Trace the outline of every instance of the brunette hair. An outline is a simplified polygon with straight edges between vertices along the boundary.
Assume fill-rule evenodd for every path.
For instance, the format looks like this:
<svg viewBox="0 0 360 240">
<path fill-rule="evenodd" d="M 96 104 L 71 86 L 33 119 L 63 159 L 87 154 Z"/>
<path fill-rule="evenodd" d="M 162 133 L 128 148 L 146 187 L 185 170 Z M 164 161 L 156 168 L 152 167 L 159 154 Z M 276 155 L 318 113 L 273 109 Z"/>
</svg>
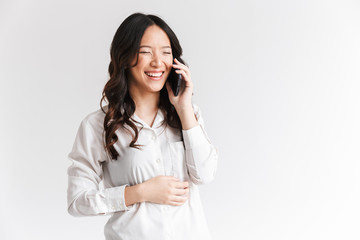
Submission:
<svg viewBox="0 0 360 240">
<path fill-rule="evenodd" d="M 185 63 L 181 58 L 182 53 L 182 49 L 178 40 L 175 34 L 167 24 L 159 17 L 152 15 L 147 15 L 140 13 L 135 13 L 126 18 L 121 24 L 117 30 L 113 39 L 110 50 L 111 60 L 108 69 L 110 77 L 103 90 L 100 106 L 105 115 L 103 126 L 104 126 L 104 145 L 106 151 L 115 161 L 119 155 L 113 146 L 118 139 L 116 132 L 120 127 L 127 130 L 133 137 L 129 145 L 130 147 L 139 148 L 140 145 L 136 144 L 138 137 L 139 131 L 134 123 L 130 119 L 134 113 L 136 107 L 134 102 L 129 93 L 128 87 L 129 83 L 128 74 L 129 68 L 137 65 L 139 48 L 142 37 L 145 31 L 149 26 L 156 25 L 162 29 L 168 35 L 171 45 L 173 58 L 177 58 L 180 62 Z M 164 122 L 170 126 L 181 130 L 181 123 L 178 115 L 174 107 L 170 102 L 165 85 L 160 92 L 160 99 L 159 108 L 165 111 L 165 117 Z M 104 101 L 108 102 L 106 111 L 101 103 Z M 136 56 L 136 64 L 131 67 L 131 63 Z M 133 132 L 126 128 L 125 124 L 131 128 Z"/>
</svg>

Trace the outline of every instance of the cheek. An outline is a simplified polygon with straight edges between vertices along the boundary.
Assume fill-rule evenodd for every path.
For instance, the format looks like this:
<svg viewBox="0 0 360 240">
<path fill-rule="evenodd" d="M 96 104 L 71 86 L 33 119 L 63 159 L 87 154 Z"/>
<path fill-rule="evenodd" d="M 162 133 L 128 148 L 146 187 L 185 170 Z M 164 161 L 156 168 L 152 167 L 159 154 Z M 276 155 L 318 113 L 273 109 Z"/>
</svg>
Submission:
<svg viewBox="0 0 360 240">
<path fill-rule="evenodd" d="M 167 58 L 165 62 L 167 70 L 171 69 L 173 64 L 173 59 L 171 55 L 168 59 Z"/>
<path fill-rule="evenodd" d="M 148 61 L 147 57 L 148 58 L 149 57 L 144 56 L 143 54 L 139 54 L 138 58 L 138 62 L 137 65 L 140 66 L 144 64 L 144 63 Z"/>
<path fill-rule="evenodd" d="M 133 76 L 137 75 L 141 75 L 143 71 L 143 67 L 144 63 L 145 62 L 143 58 L 139 56 L 136 66 L 132 67 L 131 69 L 131 73 Z M 136 62 L 136 59 L 133 63 L 133 66 Z"/>
<path fill-rule="evenodd" d="M 131 68 L 130 71 L 130 75 L 135 79 L 140 79 L 143 72 L 142 68 L 139 66 L 139 62 L 136 66 Z"/>
</svg>

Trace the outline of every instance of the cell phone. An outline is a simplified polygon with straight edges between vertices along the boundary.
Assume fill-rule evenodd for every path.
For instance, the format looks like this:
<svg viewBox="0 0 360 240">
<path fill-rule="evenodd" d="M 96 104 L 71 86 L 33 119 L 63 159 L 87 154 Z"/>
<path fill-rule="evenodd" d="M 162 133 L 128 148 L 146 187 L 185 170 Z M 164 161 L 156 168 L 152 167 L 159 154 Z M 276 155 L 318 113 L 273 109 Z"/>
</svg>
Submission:
<svg viewBox="0 0 360 240">
<path fill-rule="evenodd" d="M 170 85 L 175 96 L 178 96 L 179 93 L 181 88 L 182 82 L 182 75 L 175 72 L 176 69 L 174 68 L 173 67 L 168 78 Z"/>
</svg>

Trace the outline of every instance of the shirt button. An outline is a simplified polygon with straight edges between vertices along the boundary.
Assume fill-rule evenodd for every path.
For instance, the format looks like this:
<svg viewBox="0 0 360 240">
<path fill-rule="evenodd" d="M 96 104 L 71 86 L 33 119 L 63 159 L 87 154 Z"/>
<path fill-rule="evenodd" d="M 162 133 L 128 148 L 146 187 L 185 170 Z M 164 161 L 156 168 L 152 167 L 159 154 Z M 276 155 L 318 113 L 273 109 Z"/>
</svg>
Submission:
<svg viewBox="0 0 360 240">
<path fill-rule="evenodd" d="M 156 161 L 159 165 L 161 161 L 161 159 L 159 158 L 157 158 Z"/>
<path fill-rule="evenodd" d="M 164 206 L 162 207 L 163 211 L 169 211 L 170 209 L 170 207 L 168 206 Z"/>
</svg>

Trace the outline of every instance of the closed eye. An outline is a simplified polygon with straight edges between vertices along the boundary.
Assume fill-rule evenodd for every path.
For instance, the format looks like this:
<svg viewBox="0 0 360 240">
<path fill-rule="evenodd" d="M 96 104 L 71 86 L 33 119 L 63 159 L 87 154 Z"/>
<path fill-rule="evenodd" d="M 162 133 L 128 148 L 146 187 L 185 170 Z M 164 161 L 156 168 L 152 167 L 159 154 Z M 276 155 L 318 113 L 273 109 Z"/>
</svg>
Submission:
<svg viewBox="0 0 360 240">
<path fill-rule="evenodd" d="M 141 51 L 138 53 L 151 54 L 151 52 L 147 51 Z"/>
</svg>

